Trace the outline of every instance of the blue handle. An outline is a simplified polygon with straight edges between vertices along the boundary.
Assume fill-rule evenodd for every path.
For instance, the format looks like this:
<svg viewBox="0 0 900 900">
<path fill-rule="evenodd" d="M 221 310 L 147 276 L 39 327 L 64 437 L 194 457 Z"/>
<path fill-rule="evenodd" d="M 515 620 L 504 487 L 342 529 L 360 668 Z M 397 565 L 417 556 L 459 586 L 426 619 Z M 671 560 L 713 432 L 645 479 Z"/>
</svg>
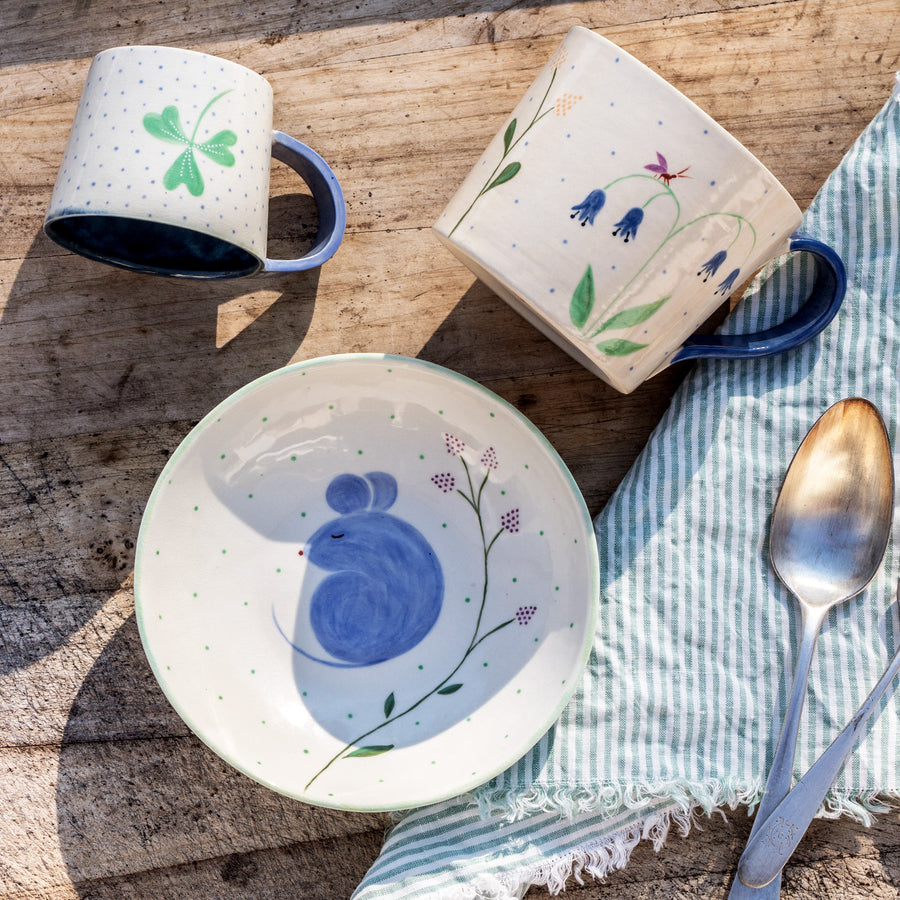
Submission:
<svg viewBox="0 0 900 900">
<path fill-rule="evenodd" d="M 697 358 L 742 359 L 773 355 L 795 348 L 819 334 L 832 320 L 842 304 L 846 290 L 846 272 L 842 261 L 832 248 L 817 240 L 797 232 L 791 236 L 790 251 L 807 251 L 815 257 L 815 277 L 810 294 L 803 306 L 792 316 L 777 326 L 755 333 L 740 335 L 693 335 L 671 359 L 672 363 Z"/>
<path fill-rule="evenodd" d="M 333 255 L 342 241 L 346 225 L 346 208 L 343 193 L 336 177 L 322 157 L 303 143 L 279 131 L 274 131 L 273 136 L 272 156 L 295 170 L 310 188 L 318 213 L 318 228 L 316 238 L 308 253 L 297 259 L 283 260 L 265 259 L 263 273 L 284 273 L 305 270 L 320 266 Z"/>
</svg>

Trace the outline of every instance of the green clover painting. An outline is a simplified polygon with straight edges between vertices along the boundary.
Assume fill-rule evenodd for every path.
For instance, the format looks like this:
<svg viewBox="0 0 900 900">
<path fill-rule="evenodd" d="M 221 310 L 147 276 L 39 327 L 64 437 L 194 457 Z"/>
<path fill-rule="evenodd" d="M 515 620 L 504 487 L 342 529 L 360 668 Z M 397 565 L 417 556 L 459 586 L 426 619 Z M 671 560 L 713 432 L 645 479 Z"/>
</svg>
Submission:
<svg viewBox="0 0 900 900">
<path fill-rule="evenodd" d="M 194 153 L 195 149 L 224 167 L 232 167 L 235 163 L 235 157 L 229 148 L 237 144 L 237 135 L 229 129 L 221 130 L 206 141 L 197 142 L 196 137 L 203 119 L 211 107 L 230 91 L 225 91 L 212 99 L 202 111 L 189 139 L 182 128 L 179 110 L 173 105 L 166 106 L 162 113 L 148 113 L 143 120 L 144 128 L 153 136 L 161 140 L 185 146 L 184 150 L 165 173 L 163 183 L 167 190 L 174 190 L 183 183 L 194 197 L 202 195 L 205 185 Z"/>
</svg>

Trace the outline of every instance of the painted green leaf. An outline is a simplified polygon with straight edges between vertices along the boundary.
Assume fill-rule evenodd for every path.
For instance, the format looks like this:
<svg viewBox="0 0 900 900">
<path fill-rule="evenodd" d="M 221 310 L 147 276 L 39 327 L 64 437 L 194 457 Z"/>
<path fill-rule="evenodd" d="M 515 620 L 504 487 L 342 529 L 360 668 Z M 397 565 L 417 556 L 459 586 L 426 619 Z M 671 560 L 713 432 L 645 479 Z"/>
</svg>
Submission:
<svg viewBox="0 0 900 900">
<path fill-rule="evenodd" d="M 229 167 L 235 165 L 235 157 L 228 147 L 236 145 L 237 137 L 235 133 L 229 130 L 224 130 L 219 132 L 209 140 L 196 145 L 198 149 L 210 158 L 224 166 Z"/>
<path fill-rule="evenodd" d="M 395 699 L 393 691 L 386 699 L 384 703 L 384 714 L 387 719 L 391 714 L 395 706 Z"/>
<path fill-rule="evenodd" d="M 204 189 L 204 183 L 191 148 L 188 148 L 180 155 L 166 172 L 163 179 L 163 183 L 167 190 L 172 190 L 183 183 L 194 197 L 202 194 Z"/>
<path fill-rule="evenodd" d="M 592 310 L 595 299 L 595 292 L 592 268 L 589 264 L 572 296 L 569 311 L 571 320 L 576 327 L 583 328 Z"/>
<path fill-rule="evenodd" d="M 504 155 L 509 150 L 517 125 L 517 121 L 514 117 L 506 129 L 504 136 Z"/>
<path fill-rule="evenodd" d="M 485 192 L 511 180 L 518 172 L 521 168 L 521 162 L 512 162 L 505 167 L 501 172 L 488 186 L 485 190 Z"/>
<path fill-rule="evenodd" d="M 608 330 L 622 329 L 632 327 L 646 321 L 664 304 L 669 300 L 671 296 L 666 296 L 656 302 L 635 306 L 618 313 L 602 325 L 595 334 Z"/>
<path fill-rule="evenodd" d="M 438 694 L 443 695 L 447 695 L 452 694 L 459 690 L 463 686 L 462 683 L 456 683 L 447 686 L 437 691 Z"/>
<path fill-rule="evenodd" d="M 359 748 L 346 754 L 344 758 L 361 758 L 370 757 L 382 754 L 392 749 L 395 745 L 372 745 Z"/>
<path fill-rule="evenodd" d="M 619 357 L 628 355 L 642 349 L 648 345 L 640 344 L 623 339 L 611 339 L 597 344 L 597 349 L 606 355 Z"/>
<path fill-rule="evenodd" d="M 153 136 L 166 141 L 178 143 L 188 144 L 189 142 L 181 126 L 178 109 L 174 106 L 167 106 L 161 114 L 155 113 L 149 113 L 144 116 L 143 123 L 146 130 Z"/>
</svg>

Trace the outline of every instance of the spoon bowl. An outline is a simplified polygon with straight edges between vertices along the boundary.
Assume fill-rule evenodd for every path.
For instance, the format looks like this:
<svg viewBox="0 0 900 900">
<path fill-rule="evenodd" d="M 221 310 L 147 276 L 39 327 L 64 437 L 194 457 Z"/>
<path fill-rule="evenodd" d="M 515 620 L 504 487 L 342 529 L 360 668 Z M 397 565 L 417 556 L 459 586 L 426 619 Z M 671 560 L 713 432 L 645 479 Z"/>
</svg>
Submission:
<svg viewBox="0 0 900 900">
<path fill-rule="evenodd" d="M 751 839 L 790 789 L 798 730 L 814 648 L 821 625 L 830 608 L 861 593 L 879 570 L 890 535 L 893 511 L 893 464 L 889 438 L 879 411 L 865 399 L 851 398 L 836 403 L 821 416 L 799 447 L 785 477 L 774 510 L 770 533 L 770 559 L 776 574 L 797 600 L 801 611 L 802 634 L 787 711 L 763 795 L 751 832 Z M 780 874 L 764 887 L 749 887 L 736 877 L 728 900 L 773 900 L 780 895 Z"/>
<path fill-rule="evenodd" d="M 770 558 L 776 574 L 802 605 L 824 610 L 861 592 L 875 575 L 883 558 L 890 532 L 893 504 L 893 482 L 890 443 L 880 415 L 869 402 L 855 397 L 835 404 L 818 420 L 796 452 L 776 502 L 770 533 Z"/>
</svg>

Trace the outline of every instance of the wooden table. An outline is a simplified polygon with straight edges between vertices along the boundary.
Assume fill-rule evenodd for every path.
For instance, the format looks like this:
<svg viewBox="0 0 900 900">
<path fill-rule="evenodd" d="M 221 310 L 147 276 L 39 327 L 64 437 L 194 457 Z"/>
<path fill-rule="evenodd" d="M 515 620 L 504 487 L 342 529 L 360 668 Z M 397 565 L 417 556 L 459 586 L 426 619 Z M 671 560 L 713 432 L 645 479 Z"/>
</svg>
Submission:
<svg viewBox="0 0 900 900">
<path fill-rule="evenodd" d="M 267 2 L 99 0 L 44 4 L 7 0 L 0 5 L 0 286 L 0 892 L 4 898 L 332 898 L 349 896 L 380 849 L 385 816 L 324 811 L 271 793 L 222 763 L 193 736 L 162 696 L 141 649 L 134 617 L 132 578 L 136 537 L 146 499 L 168 456 L 203 414 L 245 382 L 290 362 L 338 352 L 381 351 L 418 357 L 456 369 L 501 394 L 542 429 L 572 470 L 593 514 L 601 509 L 640 450 L 687 369 L 673 368 L 625 398 L 603 385 L 520 319 L 438 245 L 429 228 L 479 153 L 572 23 L 601 31 L 672 81 L 738 137 L 771 168 L 804 207 L 890 93 L 898 63 L 898 0 L 598 0 L 572 3 L 441 0 L 271 0 Z M 275 88 L 276 126 L 310 144 L 332 164 L 346 192 L 349 225 L 343 247 L 321 271 L 270 281 L 181 283 L 121 272 L 65 252 L 42 236 L 41 225 L 90 58 L 103 48 L 130 43 L 171 44 L 221 54 L 264 74 Z M 868 830 L 844 823 L 816 823 L 786 875 L 784 897 L 900 897 L 900 816 L 891 812 Z M 725 897 L 750 823 L 741 813 L 704 822 L 686 841 L 674 836 L 659 854 L 642 845 L 628 867 L 601 885 L 571 886 L 566 897 Z M 308 203 L 288 169 L 273 171 L 272 255 L 288 255 L 309 242 Z"/>
</svg>

